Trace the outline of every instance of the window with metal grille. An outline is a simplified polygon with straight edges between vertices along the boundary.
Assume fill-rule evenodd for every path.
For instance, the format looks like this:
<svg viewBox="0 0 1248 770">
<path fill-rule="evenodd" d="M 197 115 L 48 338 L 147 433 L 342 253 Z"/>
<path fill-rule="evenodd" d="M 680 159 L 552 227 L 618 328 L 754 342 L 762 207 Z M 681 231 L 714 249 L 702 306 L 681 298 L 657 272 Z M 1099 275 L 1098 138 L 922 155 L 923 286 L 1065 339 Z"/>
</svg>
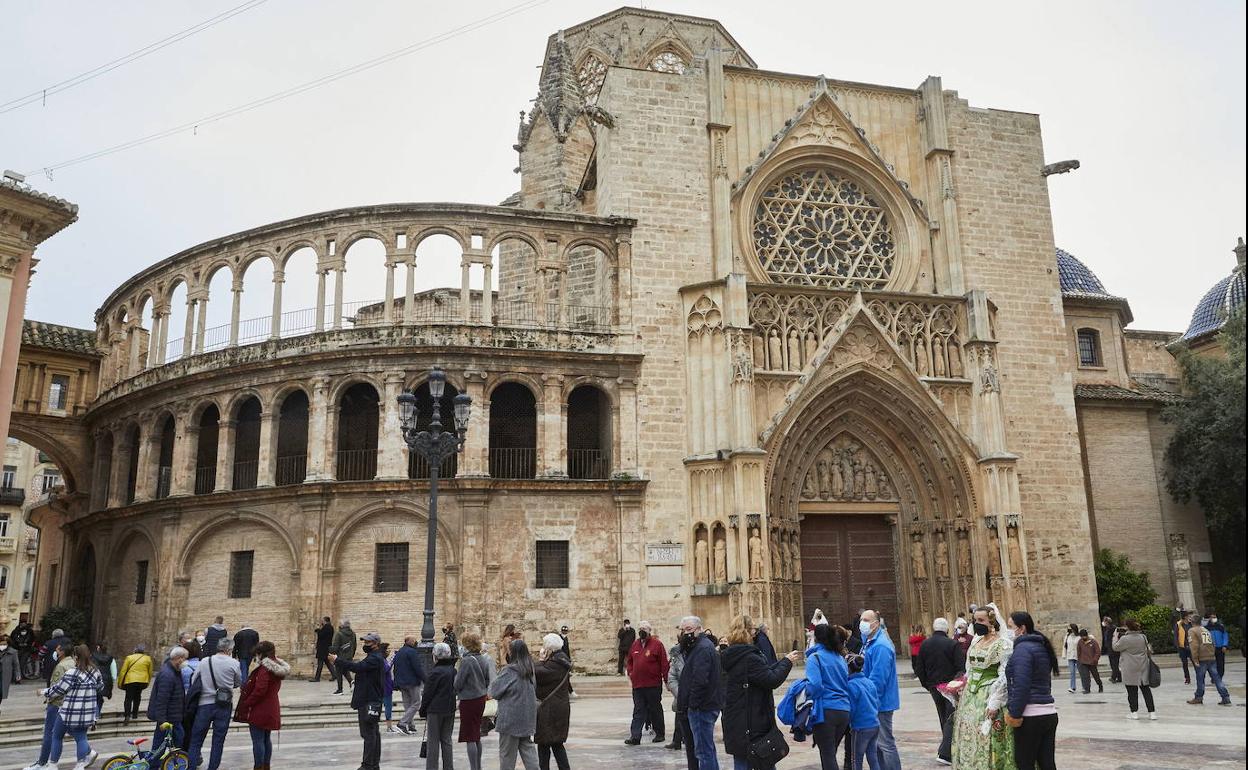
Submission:
<svg viewBox="0 0 1248 770">
<path fill-rule="evenodd" d="M 569 588 L 569 541 L 563 540 L 538 540 L 536 544 L 536 588 Z"/>
<path fill-rule="evenodd" d="M 61 477 L 58 470 L 45 469 L 41 477 L 41 492 L 46 495 L 55 487 L 61 483 Z"/>
<path fill-rule="evenodd" d="M 235 551 L 231 553 L 229 580 L 229 599 L 243 599 L 251 597 L 254 562 L 254 551 Z"/>
<path fill-rule="evenodd" d="M 1099 333 L 1092 329 L 1080 329 L 1077 333 L 1077 341 L 1080 366 L 1098 367 L 1102 365 L 1099 337 Z"/>
<path fill-rule="evenodd" d="M 56 410 L 64 410 L 66 406 L 69 387 L 69 377 L 62 375 L 52 375 L 49 396 L 49 408 Z"/>
<path fill-rule="evenodd" d="M 17 466 L 5 465 L 3 468 L 3 474 L 0 478 L 0 486 L 7 489 L 16 485 L 16 476 Z"/>
<path fill-rule="evenodd" d="M 10 522 L 10 518 L 8 514 L 0 514 L 0 537 L 7 537 Z"/>
<path fill-rule="evenodd" d="M 409 543 L 375 543 L 375 559 L 374 592 L 408 592 Z"/>
<path fill-rule="evenodd" d="M 144 604 L 146 601 L 149 560 L 140 560 L 136 562 L 136 581 L 135 604 Z"/>
</svg>

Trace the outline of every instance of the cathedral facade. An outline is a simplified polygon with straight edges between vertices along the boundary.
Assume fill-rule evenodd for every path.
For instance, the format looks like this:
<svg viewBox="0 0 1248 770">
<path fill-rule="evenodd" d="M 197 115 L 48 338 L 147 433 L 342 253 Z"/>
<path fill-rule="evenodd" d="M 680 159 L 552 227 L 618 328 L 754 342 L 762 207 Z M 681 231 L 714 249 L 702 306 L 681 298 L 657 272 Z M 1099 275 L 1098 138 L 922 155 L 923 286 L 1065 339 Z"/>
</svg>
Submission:
<svg viewBox="0 0 1248 770">
<path fill-rule="evenodd" d="M 321 212 L 221 237 L 155 263 L 106 297 L 75 372 L 93 383 L 55 423 L 39 402 L 47 367 L 20 370 L 12 433 L 49 451 L 65 474 L 65 494 L 31 514 L 43 531 L 35 605 L 75 604 L 93 609 L 93 633 L 118 645 L 165 641 L 218 615 L 253 626 L 307 663 L 314 619 L 331 614 L 395 640 L 419 628 L 427 522 L 428 469 L 400 442 L 398 394 L 413 389 L 427 422 L 430 366 L 446 368 L 448 394 L 469 393 L 475 403 L 463 454 L 442 468 L 436 617 L 495 636 L 508 621 L 531 633 L 571 625 L 579 666 L 606 669 L 620 618 L 647 619 L 663 630 L 691 612 L 718 631 L 741 611 L 768 622 L 778 643 L 795 642 L 814 608 L 847 623 L 861 607 L 879 608 L 894 635 L 977 602 L 1031 610 L 1045 629 L 1096 620 L 1095 545 L 1140 552 L 1164 597 L 1199 594 L 1199 554 L 1209 549 L 1200 514 L 1169 502 L 1158 474 L 1165 429 L 1156 418 L 1178 374 L 1164 334 L 1124 332 L 1131 311 L 1054 243 L 1038 116 L 974 107 L 935 78 L 901 88 L 764 70 L 717 21 L 625 8 L 556 33 L 548 41 L 536 100 L 518 126 L 520 190 L 501 205 L 391 204 Z M 368 239 L 385 247 L 385 298 L 356 308 L 342 301 L 342 276 L 354 245 Z M 461 286 L 415 292 L 421 244 L 434 235 L 454 239 L 462 257 Z M 239 320 L 240 276 L 256 263 L 273 273 L 271 317 Z M 285 308 L 281 286 L 299 254 L 309 255 L 319 286 L 315 308 Z M 233 302 L 229 326 L 206 328 L 208 302 Z M 210 297 L 209 284 L 221 269 L 236 277 L 232 296 Z M 1097 358 L 1081 359 L 1087 330 L 1097 332 Z M 1125 444 L 1133 450 L 1128 473 L 1116 457 Z M 169 302 L 177 286 L 185 287 L 185 308 Z"/>
</svg>

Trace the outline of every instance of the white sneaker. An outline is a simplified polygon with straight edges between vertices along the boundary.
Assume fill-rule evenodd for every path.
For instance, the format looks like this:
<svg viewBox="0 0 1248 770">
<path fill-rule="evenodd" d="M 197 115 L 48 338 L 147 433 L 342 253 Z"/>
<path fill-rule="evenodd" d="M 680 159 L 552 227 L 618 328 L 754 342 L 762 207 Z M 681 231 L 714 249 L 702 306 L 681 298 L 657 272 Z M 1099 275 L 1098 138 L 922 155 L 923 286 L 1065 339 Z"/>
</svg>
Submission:
<svg viewBox="0 0 1248 770">
<path fill-rule="evenodd" d="M 1134 720 L 1138 720 L 1139 716 L 1137 712 L 1130 712 L 1127 717 L 1129 719 Z"/>
<path fill-rule="evenodd" d="M 1155 712 L 1149 712 L 1149 717 L 1150 721 L 1155 721 L 1157 720 L 1157 716 Z"/>
<path fill-rule="evenodd" d="M 92 749 L 85 760 L 81 763 L 84 769 L 89 767 L 94 764 L 98 757 L 98 751 Z"/>
<path fill-rule="evenodd" d="M 23 769 L 26 770 L 46 770 L 44 769 L 51 766 L 46 764 L 35 763 Z"/>
</svg>

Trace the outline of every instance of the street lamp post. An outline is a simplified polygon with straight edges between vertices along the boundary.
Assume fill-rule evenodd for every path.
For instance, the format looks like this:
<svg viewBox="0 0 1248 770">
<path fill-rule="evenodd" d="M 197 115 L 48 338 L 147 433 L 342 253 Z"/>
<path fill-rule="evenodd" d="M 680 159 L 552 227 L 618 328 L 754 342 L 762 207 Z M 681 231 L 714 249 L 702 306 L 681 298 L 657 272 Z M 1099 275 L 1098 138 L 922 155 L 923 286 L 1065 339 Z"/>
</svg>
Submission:
<svg viewBox="0 0 1248 770">
<path fill-rule="evenodd" d="M 418 430 L 419 410 L 414 392 L 404 392 L 398 396 L 402 436 L 410 451 L 416 453 L 428 462 L 430 477 L 430 498 L 428 522 L 424 609 L 419 648 L 427 661 L 432 655 L 432 648 L 435 643 L 434 610 L 438 488 L 440 465 L 447 458 L 461 451 L 464 445 L 471 408 L 471 397 L 461 393 L 453 399 L 454 415 L 454 432 L 442 431 L 441 401 L 446 379 L 443 369 L 435 367 L 429 374 L 428 385 L 432 403 L 431 421 L 428 430 Z"/>
</svg>

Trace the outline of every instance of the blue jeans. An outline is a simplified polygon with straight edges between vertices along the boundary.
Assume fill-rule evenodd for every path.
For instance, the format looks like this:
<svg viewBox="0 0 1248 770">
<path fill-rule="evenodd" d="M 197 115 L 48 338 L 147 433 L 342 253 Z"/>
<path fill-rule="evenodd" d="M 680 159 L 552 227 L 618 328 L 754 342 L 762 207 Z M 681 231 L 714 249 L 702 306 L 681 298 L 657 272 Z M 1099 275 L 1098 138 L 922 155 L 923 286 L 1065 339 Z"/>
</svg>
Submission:
<svg viewBox="0 0 1248 770">
<path fill-rule="evenodd" d="M 714 739 L 714 727 L 720 713 L 718 710 L 698 710 L 690 709 L 687 713 L 693 740 L 699 770 L 719 770 L 716 746 Z"/>
<path fill-rule="evenodd" d="M 252 744 L 253 756 L 253 764 L 258 767 L 262 765 L 266 766 L 271 763 L 272 755 L 272 744 L 271 731 L 262 729 L 254 726 L 248 726 Z"/>
<path fill-rule="evenodd" d="M 1069 690 L 1074 691 L 1077 689 L 1077 678 L 1079 669 L 1079 665 L 1077 659 L 1069 659 L 1067 660 L 1069 671 Z"/>
<path fill-rule="evenodd" d="M 70 731 L 58 714 L 53 728 L 51 750 L 48 760 L 52 762 L 58 762 L 62 754 L 63 740 L 67 733 L 73 737 L 76 745 L 76 759 L 80 761 L 86 758 L 91 750 L 87 737 L 87 731 L 85 727 Z"/>
<path fill-rule="evenodd" d="M 196 712 L 190 744 L 187 748 L 190 760 L 189 767 L 196 768 L 200 760 L 204 741 L 210 727 L 212 731 L 212 744 L 207 770 L 218 770 L 221 762 L 224 744 L 229 729 L 232 712 L 231 706 L 221 706 L 201 703 Z"/>
<path fill-rule="evenodd" d="M 171 729 L 173 744 L 178 747 L 182 747 L 186 744 L 183 743 L 185 737 L 183 727 L 181 722 L 173 725 Z M 160 725 L 157 724 L 149 747 L 153 752 L 160 747 L 165 737 L 165 731 L 160 729 Z"/>
<path fill-rule="evenodd" d="M 852 732 L 853 760 L 853 770 L 863 770 L 864 762 L 870 766 L 871 770 L 880 770 L 883 766 L 880 761 L 878 743 L 879 727 L 855 729 Z"/>
<path fill-rule="evenodd" d="M 1218 673 L 1215 661 L 1205 661 L 1197 664 L 1196 675 L 1197 686 L 1194 696 L 1197 700 L 1202 699 L 1205 691 L 1205 679 L 1207 673 L 1223 702 L 1230 700 L 1229 692 L 1224 685 L 1221 677 Z"/>
<path fill-rule="evenodd" d="M 53 732 L 56 724 L 59 720 L 59 706 L 47 705 L 45 712 L 45 719 L 41 747 L 38 764 L 42 765 L 48 762 L 52 747 L 53 739 Z"/>
<path fill-rule="evenodd" d="M 877 753 L 879 760 L 878 770 L 902 770 L 900 755 L 897 748 L 893 730 L 893 723 L 894 711 L 880 711 L 878 715 L 880 723 L 878 730 L 877 744 L 878 748 Z"/>
</svg>

